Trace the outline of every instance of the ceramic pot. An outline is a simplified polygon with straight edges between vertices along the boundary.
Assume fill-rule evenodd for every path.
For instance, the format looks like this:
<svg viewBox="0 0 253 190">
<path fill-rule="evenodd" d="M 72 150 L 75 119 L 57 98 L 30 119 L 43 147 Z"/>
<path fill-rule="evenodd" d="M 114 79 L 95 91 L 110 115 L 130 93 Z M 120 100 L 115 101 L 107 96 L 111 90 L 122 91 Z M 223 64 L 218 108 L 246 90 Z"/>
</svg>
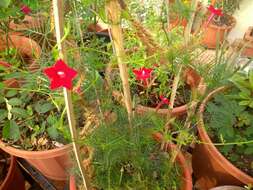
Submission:
<svg viewBox="0 0 253 190">
<path fill-rule="evenodd" d="M 244 36 L 244 46 L 246 43 L 246 46 L 242 53 L 243 56 L 249 57 L 253 57 L 253 27 L 249 27 Z"/>
<path fill-rule="evenodd" d="M 196 106 L 197 102 L 193 102 L 177 107 L 173 108 L 172 110 L 168 109 L 158 109 L 140 105 L 137 105 L 135 108 L 136 113 L 141 114 L 149 113 L 150 112 L 157 113 L 162 116 L 166 116 L 170 115 L 173 117 L 178 117 L 183 115 L 186 114 L 188 109 L 193 106 Z M 184 77 L 183 77 L 187 85 L 188 84 L 193 92 L 193 90 L 195 90 L 201 95 L 205 94 L 206 86 L 204 83 L 204 79 L 203 78 L 199 76 L 197 72 L 191 68 L 187 68 L 184 72 Z"/>
<path fill-rule="evenodd" d="M 40 151 L 29 151 L 18 149 L 15 148 L 7 145 L 3 142 L 0 139 L 0 147 L 6 152 L 17 157 L 23 158 L 27 160 L 30 164 L 36 168 L 44 175 L 49 178 L 53 180 L 57 180 L 59 181 L 68 179 L 68 171 L 71 167 L 72 165 L 72 161 L 70 155 L 72 151 L 72 145 L 65 145 L 62 147 L 50 150 Z"/>
<path fill-rule="evenodd" d="M 205 98 L 200 106 L 198 114 L 198 134 L 199 138 L 202 143 L 197 145 L 194 149 L 192 158 L 193 170 L 194 174 L 197 179 L 197 184 L 200 189 L 209 189 L 217 186 L 224 185 L 235 185 L 242 186 L 245 184 L 249 184 L 253 185 L 253 177 L 248 175 L 236 167 L 228 160 L 222 155 L 212 142 L 205 129 L 205 126 L 203 116 L 204 111 L 207 104 L 216 94 L 221 93 L 227 89 L 227 87 L 221 87 L 211 92 L 211 93 Z"/>
<path fill-rule="evenodd" d="M 8 172 L 5 179 L 1 185 L 0 183 L 0 190 L 13 190 L 18 188 L 20 190 L 25 190 L 25 183 L 24 178 L 20 170 L 16 161 L 16 157 L 12 156 L 10 158 L 10 164 Z"/>
<path fill-rule="evenodd" d="M 209 24 L 204 30 L 204 32 L 202 40 L 202 44 L 206 47 L 211 49 L 215 49 L 216 48 L 216 44 L 218 43 L 220 44 L 224 42 L 226 36 L 234 27 L 236 23 L 236 21 L 234 17 L 229 15 L 227 15 L 232 21 L 231 25 L 229 26 L 218 26 L 216 25 L 211 22 Z"/>
<path fill-rule="evenodd" d="M 16 48 L 24 60 L 28 65 L 28 70 L 33 71 L 39 68 L 38 63 L 37 65 L 36 60 L 40 57 L 41 53 L 41 49 L 39 45 L 34 41 L 26 37 L 14 35 L 10 35 L 7 43 L 6 36 L 0 36 L 0 51 L 3 51 L 7 49 L 7 47 Z M 4 81 L 4 82 L 7 87 L 17 87 L 19 86 L 18 82 L 19 83 L 17 79 L 11 79 Z M 0 65 L 4 67 L 9 68 L 11 67 L 11 64 L 4 61 L 5 60 L 0 60 Z"/>
</svg>

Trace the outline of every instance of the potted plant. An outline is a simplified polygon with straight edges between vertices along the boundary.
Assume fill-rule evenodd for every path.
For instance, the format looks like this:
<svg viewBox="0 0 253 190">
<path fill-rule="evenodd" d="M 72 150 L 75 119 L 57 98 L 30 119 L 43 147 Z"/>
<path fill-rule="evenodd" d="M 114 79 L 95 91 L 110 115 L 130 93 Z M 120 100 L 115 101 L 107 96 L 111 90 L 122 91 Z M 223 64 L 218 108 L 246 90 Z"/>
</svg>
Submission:
<svg viewBox="0 0 253 190">
<path fill-rule="evenodd" d="M 237 0 L 231 2 L 220 0 L 222 1 L 216 1 L 215 5 L 210 5 L 208 8 L 209 12 L 209 16 L 208 21 L 204 24 L 203 29 L 203 36 L 202 43 L 205 47 L 210 48 L 216 48 L 217 45 L 223 43 L 225 39 L 228 34 L 232 29 L 235 26 L 236 22 L 235 18 L 232 16 L 233 12 L 239 7 L 234 5 L 236 4 L 237 5 L 239 1 Z"/>
<path fill-rule="evenodd" d="M 198 114 L 198 132 L 200 140 L 199 144 L 196 145 L 193 156 L 193 169 L 200 185 L 203 189 L 214 187 L 218 185 L 253 185 L 252 150 L 253 150 L 252 141 L 252 124 L 253 124 L 251 116 L 253 106 L 251 99 L 253 72 L 249 70 L 249 73 L 236 73 L 231 79 L 232 84 L 224 87 L 220 87 L 212 92 L 205 98 L 200 106 Z"/>
<path fill-rule="evenodd" d="M 90 173 L 89 175 L 94 189 L 125 189 L 129 188 L 144 189 L 155 189 L 159 188 L 166 189 L 192 189 L 192 182 L 189 168 L 181 151 L 177 156 L 176 163 L 171 164 L 169 160 L 170 156 L 169 152 L 173 149 L 177 149 L 176 145 L 168 144 L 163 145 L 164 149 L 153 140 L 152 133 L 164 126 L 154 123 L 162 119 L 160 119 L 150 115 L 135 117 L 131 127 L 129 125 L 126 113 L 120 107 L 113 106 L 114 117 L 108 120 L 106 120 L 89 135 L 84 142 L 92 148 L 93 152 L 92 160 L 90 166 Z"/>
<path fill-rule="evenodd" d="M 249 27 L 244 36 L 243 40 L 243 44 L 246 44 L 246 46 L 243 51 L 242 54 L 244 56 L 248 57 L 252 57 L 253 55 L 253 27 Z"/>
<path fill-rule="evenodd" d="M 67 180 L 68 172 L 72 164 L 70 154 L 72 150 L 71 140 L 67 125 L 67 119 L 65 115 L 66 111 L 64 104 L 64 98 L 60 92 L 53 92 L 49 90 L 47 81 L 40 71 L 35 72 L 24 72 L 22 76 L 24 81 L 19 87 L 13 88 L 6 86 L 1 83 L 1 101 L 0 105 L 1 115 L 0 123 L 1 135 L 0 146 L 5 151 L 12 155 L 26 159 L 31 164 L 44 174 L 45 176 L 55 180 Z M 71 69 L 65 66 L 63 62 L 59 60 L 58 65 L 63 71 L 67 73 L 66 76 L 71 78 L 65 80 L 68 88 L 72 88 L 66 80 L 72 80 L 76 73 Z M 82 125 L 82 120 L 81 120 L 83 112 L 81 106 L 74 111 L 77 113 L 80 122 L 77 124 Z M 75 99 L 80 106 L 81 98 L 79 94 L 75 94 Z M 57 88 L 59 84 L 54 80 L 50 87 L 53 88 Z M 50 74 L 54 73 L 54 67 L 51 67 Z M 77 91 L 80 93 L 80 89 Z"/>
<path fill-rule="evenodd" d="M 0 151 L 0 189 L 7 190 L 11 190 L 17 188 L 15 187 L 19 187 L 20 190 L 25 190 L 25 186 L 24 177 L 23 177 L 16 161 L 16 157 L 12 156 L 9 155 L 1 150 Z"/>
</svg>

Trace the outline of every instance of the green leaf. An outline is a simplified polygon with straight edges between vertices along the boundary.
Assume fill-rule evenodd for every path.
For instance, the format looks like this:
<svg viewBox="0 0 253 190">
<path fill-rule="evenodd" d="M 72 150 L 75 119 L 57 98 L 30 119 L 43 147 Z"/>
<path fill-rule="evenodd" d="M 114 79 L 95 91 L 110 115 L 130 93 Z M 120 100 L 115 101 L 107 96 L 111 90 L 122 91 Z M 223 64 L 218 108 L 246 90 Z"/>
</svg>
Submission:
<svg viewBox="0 0 253 190">
<path fill-rule="evenodd" d="M 50 137 L 54 140 L 56 140 L 58 138 L 59 134 L 57 129 L 55 129 L 57 128 L 53 126 L 48 128 L 47 127 L 47 131 Z"/>
<path fill-rule="evenodd" d="M 0 82 L 0 90 L 4 88 L 5 87 L 4 83 Z"/>
<path fill-rule="evenodd" d="M 246 146 L 248 147 L 244 150 L 245 154 L 250 155 L 252 155 L 253 153 L 253 146 L 252 145 L 250 146 Z"/>
<path fill-rule="evenodd" d="M 8 97 L 12 97 L 16 95 L 17 93 L 17 91 L 15 90 L 9 90 L 6 94 L 5 96 Z"/>
<path fill-rule="evenodd" d="M 36 112 L 41 113 L 45 113 L 53 109 L 54 107 L 51 103 L 47 103 L 43 104 L 42 105 L 38 103 L 38 104 L 35 105 L 35 108 Z"/>
<path fill-rule="evenodd" d="M 249 100 L 244 100 L 246 101 L 241 101 L 240 100 L 239 105 L 243 106 L 247 106 L 251 103 L 250 102 Z"/>
<path fill-rule="evenodd" d="M 2 134 L 3 132 L 3 136 L 5 139 L 9 139 L 11 140 L 16 141 L 20 138 L 20 134 L 19 127 L 15 121 L 11 120 L 9 121 L 7 121 L 4 126 L 3 129 Z"/>
<path fill-rule="evenodd" d="M 7 118 L 8 113 L 7 112 L 6 110 L 2 109 L 0 109 L 0 121 L 5 120 L 3 119 Z"/>
<path fill-rule="evenodd" d="M 25 109 L 13 107 L 11 110 L 11 112 L 12 114 L 18 116 L 16 117 L 27 118 L 29 115 Z"/>
<path fill-rule="evenodd" d="M 16 98 L 12 98 L 8 100 L 8 103 L 13 106 L 18 106 L 22 104 L 22 101 L 20 99 Z"/>
<path fill-rule="evenodd" d="M 0 7 L 3 8 L 7 8 L 9 5 L 11 1 L 12 0 L 1 0 L 0 3 Z"/>
<path fill-rule="evenodd" d="M 251 69 L 249 72 L 249 80 L 252 90 L 253 88 L 253 71 Z"/>
</svg>

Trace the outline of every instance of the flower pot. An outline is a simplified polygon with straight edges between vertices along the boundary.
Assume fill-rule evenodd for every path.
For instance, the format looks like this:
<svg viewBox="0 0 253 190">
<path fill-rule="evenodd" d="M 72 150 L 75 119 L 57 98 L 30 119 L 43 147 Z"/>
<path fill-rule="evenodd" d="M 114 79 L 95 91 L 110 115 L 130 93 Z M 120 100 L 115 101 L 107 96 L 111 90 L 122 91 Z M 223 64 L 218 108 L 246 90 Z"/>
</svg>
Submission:
<svg viewBox="0 0 253 190">
<path fill-rule="evenodd" d="M 70 157 L 70 153 L 72 152 L 72 145 L 66 145 L 62 147 L 51 150 L 41 151 L 28 151 L 14 148 L 5 144 L 4 142 L 0 141 L 0 147 L 6 152 L 12 155 L 22 158 L 26 159 L 30 164 L 36 168 L 44 175 L 49 178 L 53 180 L 57 180 L 59 181 L 68 179 L 68 171 L 72 165 L 72 161 Z"/>
<path fill-rule="evenodd" d="M 236 22 L 235 18 L 233 16 L 227 15 L 231 20 L 232 23 L 228 26 L 227 25 L 223 26 L 218 26 L 214 24 L 211 21 L 209 24 L 204 30 L 204 32 L 202 40 L 202 44 L 206 47 L 211 49 L 215 49 L 217 43 L 220 44 L 224 42 L 226 36 L 232 29 L 235 26 Z"/>
<path fill-rule="evenodd" d="M 205 129 L 203 115 L 206 105 L 217 93 L 221 93 L 227 89 L 226 87 L 220 87 L 209 94 L 204 100 L 200 106 L 198 114 L 198 134 L 199 138 L 202 143 L 201 144 L 197 144 L 194 150 L 192 158 L 193 164 L 193 168 L 194 174 L 197 179 L 197 183 L 200 189 L 209 189 L 221 185 L 235 185 L 242 186 L 245 184 L 253 184 L 253 177 L 248 175 L 236 167 L 221 154 L 212 142 Z"/>
<path fill-rule="evenodd" d="M 196 106 L 197 102 L 192 102 L 178 107 L 176 107 L 170 110 L 171 109 L 158 109 L 140 105 L 137 105 L 135 108 L 136 113 L 141 114 L 149 113 L 150 112 L 157 113 L 162 116 L 166 116 L 170 115 L 173 117 L 178 117 L 183 115 L 186 114 L 188 109 L 193 106 Z M 191 68 L 187 68 L 184 72 L 184 79 L 187 85 L 188 84 L 190 86 L 191 90 L 197 90 L 197 92 L 201 95 L 203 95 L 205 92 L 206 87 L 204 83 L 204 79 L 203 78 L 199 76 L 197 72 Z"/>
<path fill-rule="evenodd" d="M 6 36 L 0 36 L 0 51 L 2 51 L 6 50 L 8 46 L 17 49 L 23 58 L 27 63 L 28 65 L 28 69 L 31 71 L 37 70 L 39 66 L 36 63 L 36 59 L 40 57 L 41 53 L 41 49 L 39 45 L 34 41 L 26 37 L 14 35 L 10 35 L 7 43 Z M 4 81 L 4 82 L 7 87 L 17 87 L 19 86 L 18 82 L 19 83 L 17 79 L 11 79 Z M 4 67 L 9 68 L 11 67 L 11 64 L 0 60 L 0 65 Z"/>
<path fill-rule="evenodd" d="M 181 168 L 182 174 L 181 178 L 182 186 L 180 189 L 181 190 L 192 190 L 193 186 L 192 183 L 192 179 L 190 169 L 185 158 L 183 154 L 180 150 L 177 150 L 178 152 L 176 159 L 176 161 L 180 168 Z M 177 149 L 177 146 L 175 144 L 171 143 L 167 143 L 165 147 L 166 147 L 166 151 L 170 151 L 174 149 Z M 161 142 L 163 138 L 161 133 L 155 133 L 154 135 L 153 133 L 153 137 L 157 142 Z"/>
<path fill-rule="evenodd" d="M 249 27 L 244 36 L 244 46 L 246 42 L 246 46 L 242 53 L 243 56 L 249 57 L 253 57 L 253 27 Z"/>
<path fill-rule="evenodd" d="M 71 175 L 69 181 L 69 190 L 76 190 L 76 188 L 75 177 Z"/>
<path fill-rule="evenodd" d="M 41 15 L 38 14 L 38 15 L 33 16 L 25 15 L 24 19 L 19 23 L 15 23 L 14 21 L 10 22 L 9 28 L 11 29 L 10 34 L 13 35 L 21 35 L 25 34 L 23 32 L 27 30 L 32 30 L 36 31 L 43 26 L 44 21 L 45 23 L 45 18 Z"/>
<path fill-rule="evenodd" d="M 6 177 L 2 184 L 0 184 L 0 190 L 13 190 L 18 188 L 20 190 L 25 190 L 25 184 L 23 175 L 22 175 L 20 170 L 16 161 L 16 157 L 12 156 L 10 158 L 10 164 L 8 172 L 6 175 Z"/>
</svg>

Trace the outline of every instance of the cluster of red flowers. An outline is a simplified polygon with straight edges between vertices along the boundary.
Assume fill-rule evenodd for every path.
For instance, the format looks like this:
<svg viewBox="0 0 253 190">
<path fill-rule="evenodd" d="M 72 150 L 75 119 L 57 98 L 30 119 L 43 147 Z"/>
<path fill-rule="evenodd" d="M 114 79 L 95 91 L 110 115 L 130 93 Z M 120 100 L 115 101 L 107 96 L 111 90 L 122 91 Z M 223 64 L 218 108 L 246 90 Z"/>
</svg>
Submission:
<svg viewBox="0 0 253 190">
<path fill-rule="evenodd" d="M 143 81 L 144 85 L 147 86 L 148 84 L 148 79 L 152 78 L 151 77 L 151 76 L 153 69 L 149 68 L 143 68 L 145 67 L 138 69 L 134 69 L 133 72 L 135 74 L 136 80 Z M 163 105 L 168 105 L 170 104 L 169 99 L 162 95 L 160 97 L 161 102 L 158 104 L 156 108 L 158 109 Z"/>
</svg>

